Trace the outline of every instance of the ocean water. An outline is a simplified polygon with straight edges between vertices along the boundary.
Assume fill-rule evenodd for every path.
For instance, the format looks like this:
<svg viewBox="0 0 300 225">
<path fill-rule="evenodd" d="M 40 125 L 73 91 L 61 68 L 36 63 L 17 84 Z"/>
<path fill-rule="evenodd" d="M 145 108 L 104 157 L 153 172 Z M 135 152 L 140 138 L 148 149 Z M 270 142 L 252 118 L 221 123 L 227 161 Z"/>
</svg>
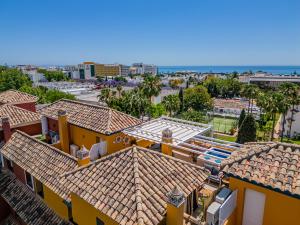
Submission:
<svg viewBox="0 0 300 225">
<path fill-rule="evenodd" d="M 251 70 L 253 72 L 262 71 L 270 73 L 275 75 L 278 74 L 284 74 L 289 75 L 295 72 L 299 74 L 300 76 L 300 66 L 159 66 L 158 69 L 159 73 L 165 73 L 169 72 L 169 73 L 173 72 L 184 71 L 203 72 L 202 73 L 208 72 L 223 73 L 230 73 L 234 71 L 236 71 L 240 73 L 247 72 Z"/>
</svg>

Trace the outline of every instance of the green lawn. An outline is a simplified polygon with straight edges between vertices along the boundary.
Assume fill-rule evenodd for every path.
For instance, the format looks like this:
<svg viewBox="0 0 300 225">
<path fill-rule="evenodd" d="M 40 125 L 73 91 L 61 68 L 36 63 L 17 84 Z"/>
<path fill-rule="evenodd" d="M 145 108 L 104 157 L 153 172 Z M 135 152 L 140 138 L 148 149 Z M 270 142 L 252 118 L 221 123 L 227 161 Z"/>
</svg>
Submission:
<svg viewBox="0 0 300 225">
<path fill-rule="evenodd" d="M 283 142 L 286 142 L 300 145 L 300 140 L 291 140 L 293 139 L 288 140 L 288 138 L 283 138 Z M 277 140 L 280 141 L 280 138 Z"/>
<path fill-rule="evenodd" d="M 213 122 L 214 130 L 222 133 L 230 133 L 230 129 L 231 129 L 233 124 L 236 120 L 237 119 L 226 117 L 228 118 L 220 117 L 216 117 L 216 116 L 213 118 Z"/>
<path fill-rule="evenodd" d="M 214 134 L 214 138 L 220 139 L 223 140 L 232 142 L 236 142 L 236 137 L 230 136 L 221 135 L 217 134 Z"/>
</svg>

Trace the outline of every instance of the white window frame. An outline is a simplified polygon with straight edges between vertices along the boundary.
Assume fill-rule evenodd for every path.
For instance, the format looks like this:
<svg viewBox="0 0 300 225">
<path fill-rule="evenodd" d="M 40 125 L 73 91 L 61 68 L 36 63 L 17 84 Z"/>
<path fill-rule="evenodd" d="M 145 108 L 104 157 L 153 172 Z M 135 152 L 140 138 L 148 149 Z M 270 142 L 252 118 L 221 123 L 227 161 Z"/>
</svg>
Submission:
<svg viewBox="0 0 300 225">
<path fill-rule="evenodd" d="M 27 173 L 24 169 L 25 180 L 27 188 L 28 187 L 33 191 L 35 191 L 35 185 L 33 177 L 28 171 Z M 27 177 L 26 173 L 30 175 L 31 180 L 33 187 L 31 187 L 31 186 L 27 184 Z"/>
</svg>

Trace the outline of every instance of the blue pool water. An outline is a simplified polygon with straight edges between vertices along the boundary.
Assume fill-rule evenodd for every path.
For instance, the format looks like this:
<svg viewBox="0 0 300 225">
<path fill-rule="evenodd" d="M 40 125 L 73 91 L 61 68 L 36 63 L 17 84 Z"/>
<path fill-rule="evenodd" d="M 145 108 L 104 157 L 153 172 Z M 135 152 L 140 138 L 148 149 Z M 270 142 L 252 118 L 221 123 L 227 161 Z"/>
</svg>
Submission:
<svg viewBox="0 0 300 225">
<path fill-rule="evenodd" d="M 229 151 L 224 150 L 216 148 L 212 148 L 212 150 L 226 154 L 231 154 L 231 152 Z"/>
<path fill-rule="evenodd" d="M 219 153 L 209 151 L 209 152 L 206 153 L 206 154 L 214 156 L 225 159 L 225 158 L 229 157 L 221 154 L 217 154 Z"/>
</svg>

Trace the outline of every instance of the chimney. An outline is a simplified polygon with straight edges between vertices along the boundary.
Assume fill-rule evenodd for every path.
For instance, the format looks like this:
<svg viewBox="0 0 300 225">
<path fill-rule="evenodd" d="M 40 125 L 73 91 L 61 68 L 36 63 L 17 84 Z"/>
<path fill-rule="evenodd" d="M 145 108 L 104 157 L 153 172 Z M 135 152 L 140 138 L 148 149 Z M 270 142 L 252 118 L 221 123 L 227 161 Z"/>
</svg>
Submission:
<svg viewBox="0 0 300 225">
<path fill-rule="evenodd" d="M 167 195 L 167 216 L 166 225 L 183 225 L 184 223 L 184 208 L 185 198 L 183 192 L 179 190 L 178 186 L 175 186 Z"/>
<path fill-rule="evenodd" d="M 70 154 L 69 145 L 69 136 L 68 127 L 67 116 L 67 112 L 64 110 L 59 110 L 58 113 L 58 118 L 59 134 L 61 146 L 61 150 L 69 154 Z"/>
<path fill-rule="evenodd" d="M 11 128 L 10 125 L 9 118 L 7 117 L 3 117 L 1 123 L 2 121 L 2 126 L 4 137 L 4 141 L 7 142 L 10 138 L 12 134 Z"/>
<path fill-rule="evenodd" d="M 77 151 L 76 155 L 78 159 L 78 165 L 81 166 L 86 165 L 90 163 L 90 158 L 89 151 L 83 146 L 82 145 L 82 149 L 78 151 Z"/>
<path fill-rule="evenodd" d="M 168 128 L 167 128 L 162 131 L 162 141 L 161 145 L 162 153 L 172 156 L 172 147 L 168 144 L 172 144 L 173 141 L 172 136 L 172 131 Z"/>
</svg>

